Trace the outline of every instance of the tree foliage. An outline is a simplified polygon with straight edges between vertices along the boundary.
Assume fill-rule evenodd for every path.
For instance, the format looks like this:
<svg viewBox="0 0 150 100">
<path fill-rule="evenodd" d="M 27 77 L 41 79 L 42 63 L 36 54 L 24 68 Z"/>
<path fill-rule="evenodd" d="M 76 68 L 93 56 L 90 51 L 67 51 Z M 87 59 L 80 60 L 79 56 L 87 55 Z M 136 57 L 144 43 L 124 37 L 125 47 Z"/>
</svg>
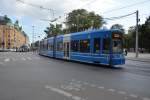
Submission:
<svg viewBox="0 0 150 100">
<path fill-rule="evenodd" d="M 58 24 L 54 25 L 55 24 L 50 24 L 50 27 L 45 27 L 47 28 L 43 31 L 47 34 L 47 37 L 50 37 L 55 36 L 59 34 L 62 34 L 62 24 Z"/>
<path fill-rule="evenodd" d="M 89 12 L 84 9 L 76 9 L 78 10 L 73 10 L 73 11 L 69 13 L 67 19 L 65 23 L 67 27 L 67 29 L 70 33 L 71 32 L 83 31 L 90 28 L 95 29 L 97 29 L 101 27 L 104 23 L 102 16 L 99 15 L 94 13 L 95 12 Z"/>
<path fill-rule="evenodd" d="M 149 53 L 150 51 L 150 16 L 146 19 L 145 23 L 138 26 L 139 30 L 138 33 L 139 33 L 138 37 L 139 35 L 139 48 L 143 49 L 141 48 L 143 48 L 147 50 Z M 135 48 L 135 43 L 136 31 L 136 27 L 134 26 L 132 27 L 130 27 L 128 31 L 127 38 L 126 36 L 126 41 L 125 41 L 127 44 L 127 48 Z"/>
<path fill-rule="evenodd" d="M 111 26 L 111 29 L 119 29 L 124 32 L 122 33 L 125 33 L 125 31 L 123 27 L 123 25 L 119 24 L 115 24 Z"/>
<path fill-rule="evenodd" d="M 66 18 L 66 22 L 64 22 L 66 26 L 66 28 L 62 29 L 62 24 L 55 24 L 57 25 L 50 24 L 50 27 L 45 27 L 47 28 L 43 31 L 47 34 L 47 37 L 49 37 L 60 34 L 60 33 L 62 34 L 66 34 L 74 32 L 83 31 L 90 28 L 93 29 L 97 29 L 101 27 L 103 27 L 101 26 L 105 23 L 102 17 L 102 16 L 99 15 L 94 13 L 95 12 L 89 12 L 84 9 L 76 9 L 78 10 L 74 10 L 68 14 L 68 17 Z"/>
</svg>

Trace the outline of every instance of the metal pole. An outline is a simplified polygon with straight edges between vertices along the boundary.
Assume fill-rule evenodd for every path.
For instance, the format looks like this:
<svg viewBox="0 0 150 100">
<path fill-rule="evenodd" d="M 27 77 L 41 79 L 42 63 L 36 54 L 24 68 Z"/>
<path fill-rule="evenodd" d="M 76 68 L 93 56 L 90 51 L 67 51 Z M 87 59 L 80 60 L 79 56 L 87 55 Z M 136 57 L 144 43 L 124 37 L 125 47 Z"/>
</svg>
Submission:
<svg viewBox="0 0 150 100">
<path fill-rule="evenodd" d="M 32 32 L 33 30 L 32 35 L 32 49 L 34 49 L 34 27 L 36 26 L 32 26 Z"/>
<path fill-rule="evenodd" d="M 38 50 L 40 53 L 40 40 L 38 40 Z M 39 36 L 38 36 L 39 38 L 41 37 Z"/>
<path fill-rule="evenodd" d="M 136 56 L 134 57 L 138 58 L 138 21 L 139 23 L 138 13 L 139 13 L 137 9 L 136 14 L 136 42 L 135 46 Z"/>
</svg>

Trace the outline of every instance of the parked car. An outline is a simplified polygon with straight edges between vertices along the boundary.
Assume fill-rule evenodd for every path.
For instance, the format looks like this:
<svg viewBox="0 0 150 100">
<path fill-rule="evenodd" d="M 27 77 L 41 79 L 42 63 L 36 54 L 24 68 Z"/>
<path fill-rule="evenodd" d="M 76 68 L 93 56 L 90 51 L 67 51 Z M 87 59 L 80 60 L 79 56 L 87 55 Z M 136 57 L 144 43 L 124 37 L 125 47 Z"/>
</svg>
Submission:
<svg viewBox="0 0 150 100">
<path fill-rule="evenodd" d="M 29 52 L 29 46 L 25 45 L 23 45 L 17 50 L 20 52 Z"/>
</svg>

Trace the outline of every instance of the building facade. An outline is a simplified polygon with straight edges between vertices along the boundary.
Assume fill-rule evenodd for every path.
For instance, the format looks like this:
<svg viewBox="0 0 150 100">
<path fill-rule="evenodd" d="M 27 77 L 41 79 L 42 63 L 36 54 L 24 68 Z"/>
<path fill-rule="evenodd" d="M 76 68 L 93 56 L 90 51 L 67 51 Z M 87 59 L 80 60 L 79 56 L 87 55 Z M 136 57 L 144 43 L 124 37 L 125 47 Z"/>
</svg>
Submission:
<svg viewBox="0 0 150 100">
<path fill-rule="evenodd" d="M 29 39 L 27 35 L 26 36 L 25 32 L 21 31 L 18 29 L 12 24 L 1 24 L 0 22 L 0 48 L 3 49 L 14 49 L 18 48 L 23 45 L 28 44 L 29 44 Z"/>
</svg>

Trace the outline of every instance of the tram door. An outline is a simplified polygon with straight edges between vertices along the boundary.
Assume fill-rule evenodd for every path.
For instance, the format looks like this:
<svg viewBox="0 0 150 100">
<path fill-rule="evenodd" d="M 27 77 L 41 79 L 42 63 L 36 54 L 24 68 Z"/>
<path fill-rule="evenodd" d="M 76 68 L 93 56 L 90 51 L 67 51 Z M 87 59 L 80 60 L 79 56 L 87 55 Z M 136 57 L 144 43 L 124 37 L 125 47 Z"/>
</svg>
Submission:
<svg viewBox="0 0 150 100">
<path fill-rule="evenodd" d="M 70 35 L 68 34 L 64 36 L 63 44 L 64 48 L 64 59 L 69 59 L 70 57 Z"/>
<path fill-rule="evenodd" d="M 70 46 L 69 42 L 64 42 L 64 58 L 68 59 L 69 58 Z"/>
</svg>

